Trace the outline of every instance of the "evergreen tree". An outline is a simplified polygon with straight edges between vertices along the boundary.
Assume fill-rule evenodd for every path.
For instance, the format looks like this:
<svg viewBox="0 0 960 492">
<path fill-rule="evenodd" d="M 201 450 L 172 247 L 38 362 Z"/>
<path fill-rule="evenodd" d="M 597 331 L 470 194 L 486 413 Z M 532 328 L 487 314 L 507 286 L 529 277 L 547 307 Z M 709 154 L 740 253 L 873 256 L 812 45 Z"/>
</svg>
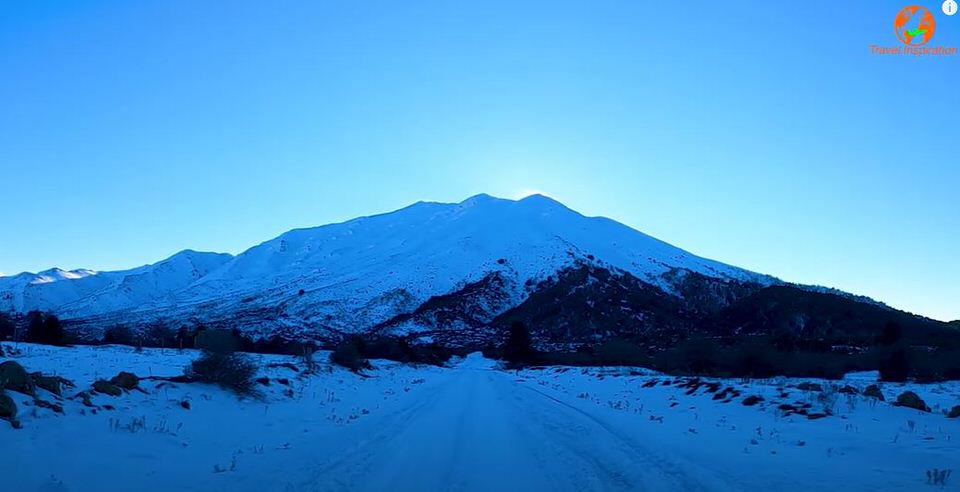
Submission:
<svg viewBox="0 0 960 492">
<path fill-rule="evenodd" d="M 65 332 L 58 318 L 54 315 L 45 315 L 38 311 L 31 311 L 27 316 L 27 330 L 26 341 L 34 343 L 53 345 L 63 345 L 65 341 Z"/>
<path fill-rule="evenodd" d="M 881 381 L 902 382 L 906 381 L 911 371 L 910 362 L 905 348 L 901 347 L 895 347 L 884 360 L 880 361 L 880 371 Z"/>
<path fill-rule="evenodd" d="M 503 348 L 503 356 L 506 361 L 513 364 L 522 365 L 534 361 L 535 351 L 532 346 L 530 334 L 526 326 L 523 322 L 517 321 L 511 325 L 508 337 Z"/>
<path fill-rule="evenodd" d="M 899 342 L 902 336 L 902 329 L 898 323 L 890 321 L 886 323 L 878 340 L 882 345 L 891 346 Z"/>
<path fill-rule="evenodd" d="M 15 334 L 15 330 L 16 328 L 13 322 L 6 314 L 0 313 L 0 340 L 13 339 Z"/>
</svg>

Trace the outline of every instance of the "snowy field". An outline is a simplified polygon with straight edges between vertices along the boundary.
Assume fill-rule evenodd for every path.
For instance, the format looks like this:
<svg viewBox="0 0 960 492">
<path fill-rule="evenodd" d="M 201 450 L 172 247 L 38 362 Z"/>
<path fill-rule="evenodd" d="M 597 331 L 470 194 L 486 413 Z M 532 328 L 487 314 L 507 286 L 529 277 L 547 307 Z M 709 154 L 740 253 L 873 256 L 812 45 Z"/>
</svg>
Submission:
<svg viewBox="0 0 960 492">
<path fill-rule="evenodd" d="M 0 421 L 2 490 L 30 491 L 393 491 L 778 490 L 938 490 L 927 479 L 929 469 L 953 469 L 944 489 L 960 489 L 960 419 L 947 419 L 943 412 L 960 403 L 960 384 L 908 385 L 880 384 L 887 401 L 837 391 L 846 384 L 860 391 L 873 382 L 874 374 L 856 374 L 841 382 L 781 379 L 748 381 L 675 378 L 624 368 L 552 368 L 505 372 L 477 354 L 453 360 L 447 368 L 405 366 L 378 360 L 365 377 L 324 363 L 312 376 L 279 363 L 302 364 L 295 357 L 259 356 L 262 398 L 241 400 L 217 387 L 146 379 L 140 382 L 141 389 L 118 396 L 94 395 L 90 406 L 69 397 L 125 370 L 142 377 L 177 376 L 198 353 L 110 346 L 65 348 L 20 344 L 20 354 L 10 357 L 28 370 L 63 376 L 77 384 L 60 399 L 40 389 L 40 399 L 63 405 L 63 414 L 36 405 L 30 397 L 7 391 L 18 404 L 22 430 Z M 933 410 L 928 413 L 889 404 L 906 389 L 917 392 Z M 823 391 L 797 389 L 805 381 L 821 384 Z M 753 406 L 742 404 L 749 395 L 764 398 Z"/>
</svg>

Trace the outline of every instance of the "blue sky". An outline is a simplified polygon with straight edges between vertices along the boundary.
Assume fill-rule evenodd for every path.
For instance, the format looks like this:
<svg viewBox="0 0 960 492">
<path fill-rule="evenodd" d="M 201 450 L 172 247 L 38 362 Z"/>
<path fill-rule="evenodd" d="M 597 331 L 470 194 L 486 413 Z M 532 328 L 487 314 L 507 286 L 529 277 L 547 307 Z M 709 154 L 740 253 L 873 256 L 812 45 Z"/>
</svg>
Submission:
<svg viewBox="0 0 960 492">
<path fill-rule="evenodd" d="M 138 2 L 93 0 L 6 3 L 0 23 L 0 270 L 9 274 L 52 267 L 118 269 L 156 261 L 184 248 L 236 253 L 285 231 L 395 209 L 419 200 L 459 201 L 480 191 L 509 198 L 537 189 L 588 215 L 605 215 L 698 254 L 793 281 L 826 285 L 874 297 L 897 307 L 941 319 L 960 319 L 960 58 L 870 56 L 868 45 L 897 46 L 891 23 L 902 3 L 870 0 L 843 2 L 562 2 L 377 2 L 333 1 L 271 2 L 171 0 Z M 938 27 L 931 45 L 960 46 L 960 16 L 943 17 L 938 2 L 920 2 L 934 12 Z"/>
</svg>

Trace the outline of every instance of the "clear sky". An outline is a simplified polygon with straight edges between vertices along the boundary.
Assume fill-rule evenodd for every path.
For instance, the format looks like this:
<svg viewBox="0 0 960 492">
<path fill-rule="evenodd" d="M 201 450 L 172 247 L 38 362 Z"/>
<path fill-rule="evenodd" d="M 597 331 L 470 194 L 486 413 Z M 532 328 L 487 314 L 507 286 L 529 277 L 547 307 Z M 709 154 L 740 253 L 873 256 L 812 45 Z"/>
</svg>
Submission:
<svg viewBox="0 0 960 492">
<path fill-rule="evenodd" d="M 821 284 L 875 297 L 896 307 L 941 319 L 960 319 L 960 57 L 871 56 L 868 45 L 898 46 L 892 20 L 905 3 L 875 0 L 778 2 L 504 1 L 199 1 L 200 0 L 3 2 L 0 23 L 0 270 L 8 274 L 52 268 L 122 269 L 156 261 L 185 248 L 236 253 L 288 230 L 396 209 L 418 200 L 458 201 L 480 192 L 512 198 L 537 189 L 588 215 L 606 215 L 697 254 L 797 282 Z M 934 13 L 938 28 L 929 46 L 960 46 L 960 16 L 944 17 L 938 1 L 922 1 Z"/>
</svg>

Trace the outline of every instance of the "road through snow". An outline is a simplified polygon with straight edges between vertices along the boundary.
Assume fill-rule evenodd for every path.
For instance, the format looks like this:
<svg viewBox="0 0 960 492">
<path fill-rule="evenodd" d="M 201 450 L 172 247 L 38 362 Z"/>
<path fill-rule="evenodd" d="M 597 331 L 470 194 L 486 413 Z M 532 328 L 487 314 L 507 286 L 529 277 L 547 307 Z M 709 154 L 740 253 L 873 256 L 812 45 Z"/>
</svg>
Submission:
<svg viewBox="0 0 960 492">
<path fill-rule="evenodd" d="M 495 369 L 495 363 L 473 355 L 443 368 L 373 361 L 374 368 L 363 376 L 329 365 L 308 376 L 293 369 L 294 357 L 257 355 L 261 395 L 244 399 L 214 386 L 141 379 L 141 390 L 114 396 L 90 393 L 90 403 L 41 391 L 42 399 L 63 405 L 60 412 L 40 405 L 27 395 L 7 391 L 21 409 L 22 429 L 0 425 L 2 450 L 11 450 L 0 463 L 1 490 L 32 492 L 183 492 L 444 491 L 692 491 L 765 490 L 806 492 L 835 490 L 838 484 L 857 491 L 912 491 L 925 489 L 931 469 L 956 470 L 960 422 L 943 414 L 960 400 L 960 385 L 946 382 L 932 385 L 882 383 L 888 402 L 905 390 L 916 391 L 932 408 L 931 413 L 895 406 L 868 396 L 839 393 L 840 383 L 862 390 L 876 378 L 865 374 L 840 382 L 816 381 L 824 390 L 800 390 L 800 380 L 708 381 L 741 394 L 724 400 L 704 382 L 698 391 L 689 379 L 650 374 L 636 368 L 532 368 L 514 373 Z M 75 382 L 77 393 L 107 375 L 123 371 L 156 376 L 177 376 L 197 353 L 123 347 L 54 347 L 25 345 L 16 360 L 28 370 L 60 375 Z M 782 412 L 785 403 L 832 411 L 829 417 L 814 419 Z M 764 398 L 757 406 L 741 404 L 750 395 Z"/>
<path fill-rule="evenodd" d="M 342 453 L 317 463 L 307 476 L 290 482 L 285 490 L 414 491 L 479 491 L 502 490 L 553 491 L 616 490 L 674 491 L 731 490 L 723 479 L 691 463 L 657 450 L 657 442 L 637 442 L 597 417 L 516 381 L 512 374 L 485 367 L 488 361 L 470 356 L 450 377 L 430 388 L 423 388 L 423 398 L 378 420 L 375 432 L 358 438 Z"/>
</svg>

